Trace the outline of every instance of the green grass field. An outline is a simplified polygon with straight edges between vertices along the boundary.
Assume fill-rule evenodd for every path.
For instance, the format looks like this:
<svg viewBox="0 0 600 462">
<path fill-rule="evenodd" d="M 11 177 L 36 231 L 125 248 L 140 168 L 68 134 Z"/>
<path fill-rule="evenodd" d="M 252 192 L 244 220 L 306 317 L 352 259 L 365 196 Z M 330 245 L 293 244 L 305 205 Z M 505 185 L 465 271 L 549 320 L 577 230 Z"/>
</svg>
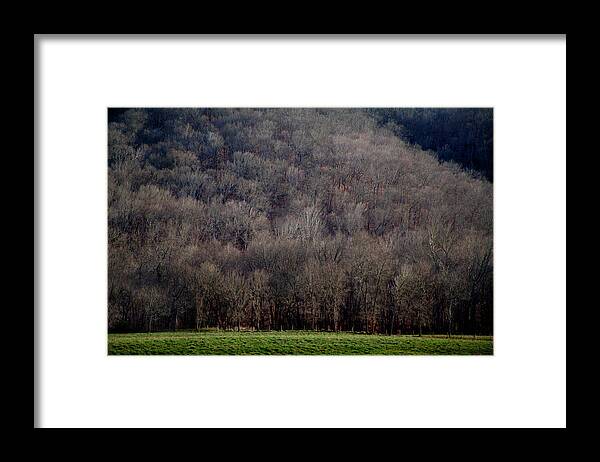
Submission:
<svg viewBox="0 0 600 462">
<path fill-rule="evenodd" d="M 203 331 L 199 332 L 180 331 L 174 332 L 122 334 L 108 334 L 108 355 L 115 355 L 493 355 L 493 337 L 458 336 L 450 338 L 442 336 L 394 336 L 302 331 L 244 332 L 222 331 Z"/>
</svg>

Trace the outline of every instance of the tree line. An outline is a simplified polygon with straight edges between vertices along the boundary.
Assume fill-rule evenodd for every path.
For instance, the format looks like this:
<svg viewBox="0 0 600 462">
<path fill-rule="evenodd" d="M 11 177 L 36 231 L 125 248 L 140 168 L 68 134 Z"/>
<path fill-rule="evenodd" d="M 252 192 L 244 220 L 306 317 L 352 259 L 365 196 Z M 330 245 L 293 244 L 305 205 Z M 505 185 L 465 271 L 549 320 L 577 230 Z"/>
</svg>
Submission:
<svg viewBox="0 0 600 462">
<path fill-rule="evenodd" d="M 138 109 L 109 110 L 108 143 L 108 325 L 110 331 L 148 331 L 204 328 L 274 330 L 303 329 L 391 334 L 452 333 L 491 334 L 493 327 L 492 184 L 451 161 L 440 163 L 438 158 L 401 138 L 395 128 L 384 124 L 368 109 Z"/>
</svg>

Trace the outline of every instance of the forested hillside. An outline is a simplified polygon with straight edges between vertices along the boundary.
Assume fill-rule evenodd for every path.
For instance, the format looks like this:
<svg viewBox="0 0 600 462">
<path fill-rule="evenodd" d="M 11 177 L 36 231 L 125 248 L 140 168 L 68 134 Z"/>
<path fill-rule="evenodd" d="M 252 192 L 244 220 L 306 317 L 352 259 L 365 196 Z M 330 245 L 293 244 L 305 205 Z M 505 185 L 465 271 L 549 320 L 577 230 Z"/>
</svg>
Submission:
<svg viewBox="0 0 600 462">
<path fill-rule="evenodd" d="M 467 333 L 488 334 L 492 333 L 492 183 L 471 175 L 452 162 L 440 163 L 435 156 L 403 142 L 393 124 L 383 124 L 379 115 L 359 109 L 132 109 L 109 112 L 108 147 L 108 252 L 108 322 L 110 331 L 145 331 L 209 327 L 264 330 L 307 329 L 377 333 Z"/>
</svg>

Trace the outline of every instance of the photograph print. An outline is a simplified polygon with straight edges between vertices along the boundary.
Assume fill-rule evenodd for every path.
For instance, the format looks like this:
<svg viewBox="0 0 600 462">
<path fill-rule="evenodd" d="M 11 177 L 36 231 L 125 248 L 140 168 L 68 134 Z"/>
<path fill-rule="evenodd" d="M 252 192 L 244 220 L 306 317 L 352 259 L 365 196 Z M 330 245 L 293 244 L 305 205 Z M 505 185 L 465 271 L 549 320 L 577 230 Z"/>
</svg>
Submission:
<svg viewBox="0 0 600 462">
<path fill-rule="evenodd" d="M 493 355 L 493 108 L 108 108 L 108 355 Z"/>
</svg>

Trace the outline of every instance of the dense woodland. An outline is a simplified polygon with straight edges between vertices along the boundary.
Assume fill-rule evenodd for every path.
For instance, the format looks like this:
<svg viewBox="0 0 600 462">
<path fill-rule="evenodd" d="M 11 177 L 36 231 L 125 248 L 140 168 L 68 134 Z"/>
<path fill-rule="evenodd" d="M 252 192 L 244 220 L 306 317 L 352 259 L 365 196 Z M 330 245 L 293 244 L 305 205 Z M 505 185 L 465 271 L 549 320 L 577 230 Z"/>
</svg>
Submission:
<svg viewBox="0 0 600 462">
<path fill-rule="evenodd" d="M 333 109 L 133 109 L 109 111 L 108 144 L 108 323 L 110 331 L 148 331 L 203 328 L 275 330 L 300 329 L 395 334 L 455 333 L 492 334 L 492 273 L 492 183 L 482 175 L 465 170 L 463 162 L 440 161 L 440 153 L 423 151 L 407 133 L 412 125 L 392 122 L 393 110 Z M 472 150 L 470 157 L 486 164 L 487 151 Z M 475 139 L 487 130 L 478 126 L 465 137 Z M 441 136 L 431 121 L 437 145 Z M 465 124 L 447 121 L 445 128 Z M 433 122 L 442 116 L 428 116 Z"/>
</svg>

